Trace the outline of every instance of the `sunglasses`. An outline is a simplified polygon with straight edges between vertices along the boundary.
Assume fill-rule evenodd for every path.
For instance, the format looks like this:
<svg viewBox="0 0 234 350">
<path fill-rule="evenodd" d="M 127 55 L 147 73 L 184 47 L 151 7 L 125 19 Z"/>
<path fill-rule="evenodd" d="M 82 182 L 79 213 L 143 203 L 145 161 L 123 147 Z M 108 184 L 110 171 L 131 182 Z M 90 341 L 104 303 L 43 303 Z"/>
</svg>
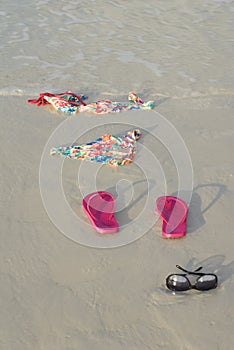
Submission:
<svg viewBox="0 0 234 350">
<path fill-rule="evenodd" d="M 198 268 L 194 271 L 188 271 L 178 265 L 176 265 L 177 268 L 185 272 L 185 274 L 173 274 L 169 275 L 166 279 L 166 284 L 167 288 L 173 291 L 184 291 L 192 289 L 195 289 L 201 291 L 205 291 L 207 290 L 216 288 L 218 283 L 218 279 L 216 275 L 211 273 L 204 273 L 198 272 L 203 268 L 201 267 Z M 195 278 L 195 282 L 191 283 L 187 276 L 188 276 L 191 275 L 190 277 L 194 276 Z"/>
</svg>

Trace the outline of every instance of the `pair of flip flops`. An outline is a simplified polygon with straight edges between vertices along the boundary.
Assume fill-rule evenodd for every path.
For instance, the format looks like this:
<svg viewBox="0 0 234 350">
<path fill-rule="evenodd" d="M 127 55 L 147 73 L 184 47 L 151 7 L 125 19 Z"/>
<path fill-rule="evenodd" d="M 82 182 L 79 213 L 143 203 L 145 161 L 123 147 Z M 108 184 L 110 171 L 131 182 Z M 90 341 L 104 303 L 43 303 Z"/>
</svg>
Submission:
<svg viewBox="0 0 234 350">
<path fill-rule="evenodd" d="M 119 226 L 114 216 L 116 205 L 116 201 L 113 195 L 104 191 L 99 191 L 91 193 L 84 197 L 82 204 L 83 210 L 90 220 L 93 226 L 98 233 L 107 234 L 118 232 Z M 162 219 L 162 236 L 166 238 L 180 238 L 186 235 L 186 222 L 188 210 L 186 202 L 179 198 L 171 196 L 161 196 L 156 201 L 156 210 Z"/>
</svg>

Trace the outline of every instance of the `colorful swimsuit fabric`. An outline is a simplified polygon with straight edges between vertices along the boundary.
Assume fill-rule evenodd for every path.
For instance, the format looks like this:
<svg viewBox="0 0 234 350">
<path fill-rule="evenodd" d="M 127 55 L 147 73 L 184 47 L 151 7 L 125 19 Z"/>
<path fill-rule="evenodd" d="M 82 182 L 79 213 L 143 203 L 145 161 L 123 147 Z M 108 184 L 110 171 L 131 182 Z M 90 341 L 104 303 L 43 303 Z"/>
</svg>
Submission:
<svg viewBox="0 0 234 350">
<path fill-rule="evenodd" d="M 115 167 L 120 166 L 126 165 L 132 163 L 134 157 L 136 153 L 136 142 L 142 135 L 140 130 L 136 129 L 127 133 L 126 135 L 120 137 L 112 135 L 105 135 L 92 142 L 85 144 L 80 145 L 64 146 L 60 146 L 52 148 L 50 152 L 51 156 L 57 155 L 69 158 L 91 161 L 110 165 Z"/>
<path fill-rule="evenodd" d="M 56 94 L 46 93 L 41 93 L 38 99 L 28 100 L 29 105 L 30 104 L 36 104 L 39 106 L 43 105 L 41 106 L 47 105 L 49 104 L 53 106 L 57 111 L 70 114 L 74 114 L 78 112 L 79 110 L 80 105 L 86 105 L 83 101 L 88 98 L 86 96 L 82 95 L 77 95 L 71 92 L 72 91 L 68 91 L 55 95 Z"/>
<path fill-rule="evenodd" d="M 72 91 L 68 91 L 57 95 L 49 93 L 41 93 L 38 99 L 28 100 L 28 103 L 33 104 L 42 105 L 51 104 L 57 111 L 62 112 L 68 114 L 74 114 L 82 112 L 88 112 L 98 114 L 103 114 L 110 113 L 119 112 L 123 110 L 146 110 L 151 109 L 155 106 L 153 101 L 143 102 L 134 92 L 130 92 L 128 96 L 128 102 L 123 103 L 121 102 L 115 102 L 108 100 L 99 100 L 95 102 L 87 104 L 83 101 L 87 99 L 87 97 L 83 95 L 77 95 L 71 92 Z"/>
</svg>

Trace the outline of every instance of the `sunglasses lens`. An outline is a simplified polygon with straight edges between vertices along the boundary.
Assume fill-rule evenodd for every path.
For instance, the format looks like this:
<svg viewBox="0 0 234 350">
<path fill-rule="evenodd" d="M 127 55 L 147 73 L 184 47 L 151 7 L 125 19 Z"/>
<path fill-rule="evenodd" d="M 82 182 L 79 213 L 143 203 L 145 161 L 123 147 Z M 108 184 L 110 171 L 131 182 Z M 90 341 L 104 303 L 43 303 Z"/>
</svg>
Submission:
<svg viewBox="0 0 234 350">
<path fill-rule="evenodd" d="M 212 289 L 217 287 L 217 278 L 216 276 L 211 274 L 206 274 L 208 275 L 201 276 L 201 277 L 197 279 L 196 286 L 197 289 L 202 290 L 207 290 Z"/>
<path fill-rule="evenodd" d="M 190 284 L 186 277 L 180 275 L 176 275 L 176 274 L 168 277 L 166 282 L 169 289 L 173 291 L 184 291 L 190 289 Z"/>
</svg>

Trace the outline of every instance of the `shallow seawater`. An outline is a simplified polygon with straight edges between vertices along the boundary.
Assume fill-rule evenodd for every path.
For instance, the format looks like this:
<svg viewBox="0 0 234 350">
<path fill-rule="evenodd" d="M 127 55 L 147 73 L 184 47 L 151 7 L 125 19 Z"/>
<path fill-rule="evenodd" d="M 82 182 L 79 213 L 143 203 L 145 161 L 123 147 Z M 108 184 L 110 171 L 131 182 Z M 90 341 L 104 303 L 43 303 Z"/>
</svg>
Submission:
<svg viewBox="0 0 234 350">
<path fill-rule="evenodd" d="M 119 1 L 69 1 L 41 0 L 34 2 L 27 0 L 16 2 L 2 1 L 2 10 L 0 11 L 1 37 L 0 47 L 2 51 L 0 87 L 1 94 L 28 93 L 32 94 L 46 90 L 57 91 L 69 89 L 76 91 L 92 91 L 107 95 L 127 94 L 129 90 L 143 91 L 147 95 L 183 96 L 207 93 L 218 94 L 231 89 L 232 83 L 231 69 L 232 59 L 234 2 L 230 0 L 205 0 L 189 1 L 181 0 L 170 2 L 149 0 L 144 2 L 138 0 L 133 2 Z"/>
</svg>

